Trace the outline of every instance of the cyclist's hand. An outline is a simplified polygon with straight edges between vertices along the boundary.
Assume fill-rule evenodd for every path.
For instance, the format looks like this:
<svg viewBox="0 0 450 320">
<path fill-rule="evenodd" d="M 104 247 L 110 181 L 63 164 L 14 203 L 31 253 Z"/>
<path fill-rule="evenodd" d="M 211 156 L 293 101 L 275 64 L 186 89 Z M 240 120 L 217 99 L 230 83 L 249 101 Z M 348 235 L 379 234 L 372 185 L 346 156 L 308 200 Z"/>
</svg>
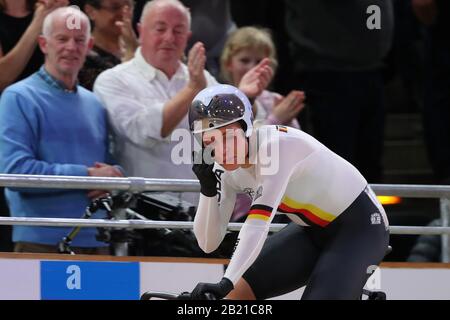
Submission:
<svg viewBox="0 0 450 320">
<path fill-rule="evenodd" d="M 194 153 L 194 163 L 192 169 L 195 174 L 200 181 L 201 189 L 202 194 L 208 197 L 212 197 L 217 195 L 217 180 L 215 175 L 213 171 L 214 163 L 210 164 L 205 163 L 202 161 L 196 161 L 196 153 Z"/>
<path fill-rule="evenodd" d="M 232 282 L 228 279 L 224 277 L 220 282 L 215 284 L 207 283 L 199 283 L 194 289 L 191 294 L 191 298 L 194 300 L 207 300 L 206 294 L 211 294 L 217 299 L 221 299 L 225 297 L 234 287 Z"/>
</svg>

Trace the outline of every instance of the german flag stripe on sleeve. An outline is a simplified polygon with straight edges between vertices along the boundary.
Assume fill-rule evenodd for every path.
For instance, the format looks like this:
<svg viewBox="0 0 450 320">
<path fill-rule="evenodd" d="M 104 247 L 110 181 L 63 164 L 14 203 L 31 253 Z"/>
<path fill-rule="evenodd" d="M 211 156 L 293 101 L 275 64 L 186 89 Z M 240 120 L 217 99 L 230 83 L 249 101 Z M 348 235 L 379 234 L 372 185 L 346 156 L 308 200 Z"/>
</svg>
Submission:
<svg viewBox="0 0 450 320">
<path fill-rule="evenodd" d="M 263 205 L 253 205 L 250 210 L 247 218 L 252 219 L 257 219 L 266 221 L 269 220 L 273 210 L 271 207 Z"/>
<path fill-rule="evenodd" d="M 269 206 L 259 204 L 255 204 L 251 206 L 250 210 L 255 209 L 265 210 L 271 212 L 273 211 L 273 208 Z"/>
</svg>

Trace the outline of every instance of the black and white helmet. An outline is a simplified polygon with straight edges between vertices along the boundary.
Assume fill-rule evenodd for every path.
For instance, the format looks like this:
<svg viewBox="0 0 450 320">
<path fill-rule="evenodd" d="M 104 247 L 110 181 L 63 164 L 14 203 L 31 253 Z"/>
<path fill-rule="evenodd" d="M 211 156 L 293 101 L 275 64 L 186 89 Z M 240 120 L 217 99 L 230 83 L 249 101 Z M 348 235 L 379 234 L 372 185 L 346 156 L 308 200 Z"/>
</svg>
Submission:
<svg viewBox="0 0 450 320">
<path fill-rule="evenodd" d="M 235 122 L 241 121 L 246 124 L 244 129 L 246 137 L 251 136 L 253 129 L 253 115 L 251 103 L 244 93 L 234 86 L 221 84 L 205 88 L 196 95 L 191 105 L 189 113 L 189 122 L 191 133 L 196 134 L 219 128 Z"/>
</svg>

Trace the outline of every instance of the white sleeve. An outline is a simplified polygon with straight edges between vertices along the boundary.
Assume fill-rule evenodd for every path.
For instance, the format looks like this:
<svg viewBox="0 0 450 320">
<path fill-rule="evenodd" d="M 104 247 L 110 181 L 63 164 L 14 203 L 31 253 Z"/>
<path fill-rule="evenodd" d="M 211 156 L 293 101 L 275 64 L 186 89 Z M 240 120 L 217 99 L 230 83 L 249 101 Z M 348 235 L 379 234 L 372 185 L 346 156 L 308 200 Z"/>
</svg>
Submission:
<svg viewBox="0 0 450 320">
<path fill-rule="evenodd" d="M 276 214 L 278 206 L 282 199 L 292 173 L 296 169 L 297 163 L 293 156 L 280 158 L 279 169 L 276 173 L 269 175 L 257 175 L 258 189 L 262 191 L 257 193 L 251 207 L 247 218 L 238 236 L 237 245 L 224 276 L 236 284 L 248 268 L 251 266 L 258 256 L 268 235 L 270 224 Z M 290 154 L 289 145 L 280 144 L 280 154 Z M 261 149 L 267 148 L 267 146 L 263 146 Z"/>
<path fill-rule="evenodd" d="M 148 148 L 154 145 L 158 140 L 162 140 L 161 134 L 162 120 L 162 113 L 164 102 L 157 98 L 145 97 L 139 97 L 135 95 L 133 89 L 120 78 L 118 73 L 113 70 L 107 70 L 99 75 L 94 85 L 94 92 L 100 99 L 107 109 L 110 122 L 115 133 L 138 145 Z"/>
<path fill-rule="evenodd" d="M 235 204 L 236 196 L 236 192 L 226 181 L 226 179 L 222 179 L 224 172 L 222 169 L 214 169 L 219 185 L 218 195 L 211 197 L 207 197 L 202 194 L 201 193 L 198 206 L 194 221 L 194 233 L 200 247 L 204 252 L 209 253 L 216 250 L 225 237 L 227 230 L 227 226 L 233 211 Z"/>
<path fill-rule="evenodd" d="M 211 86 L 219 84 L 215 78 L 206 70 L 204 72 L 207 83 L 208 88 L 210 86 Z"/>
</svg>

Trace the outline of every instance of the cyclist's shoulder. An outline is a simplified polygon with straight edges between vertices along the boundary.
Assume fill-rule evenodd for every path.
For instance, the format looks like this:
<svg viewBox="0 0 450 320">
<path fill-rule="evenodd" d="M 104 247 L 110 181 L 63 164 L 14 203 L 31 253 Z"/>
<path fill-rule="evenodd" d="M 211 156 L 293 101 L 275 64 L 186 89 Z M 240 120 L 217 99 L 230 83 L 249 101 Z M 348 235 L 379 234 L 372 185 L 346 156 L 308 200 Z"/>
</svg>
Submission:
<svg viewBox="0 0 450 320">
<path fill-rule="evenodd" d="M 260 146 L 266 144 L 282 143 L 285 144 L 291 143 L 300 145 L 305 143 L 310 144 L 315 144 L 320 147 L 322 144 L 313 137 L 305 132 L 299 129 L 287 126 L 281 125 L 264 125 L 259 127 L 255 130 L 255 134 L 251 136 Z"/>
</svg>

